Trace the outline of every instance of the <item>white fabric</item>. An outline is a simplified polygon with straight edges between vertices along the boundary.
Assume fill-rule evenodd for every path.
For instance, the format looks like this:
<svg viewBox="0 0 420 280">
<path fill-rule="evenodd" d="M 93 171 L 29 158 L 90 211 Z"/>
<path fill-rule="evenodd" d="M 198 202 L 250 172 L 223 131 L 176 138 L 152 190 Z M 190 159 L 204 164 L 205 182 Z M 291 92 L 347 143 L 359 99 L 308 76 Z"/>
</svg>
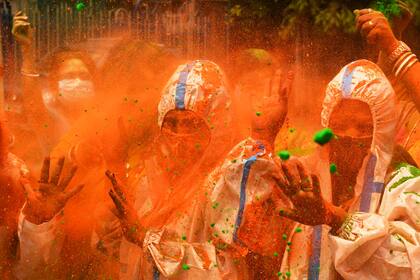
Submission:
<svg viewBox="0 0 420 280">
<path fill-rule="evenodd" d="M 64 237 L 62 224 L 64 219 L 60 213 L 50 221 L 37 225 L 26 220 L 22 212 L 19 217 L 18 230 L 18 234 L 20 242 L 20 258 L 15 270 L 15 274 L 18 279 L 38 279 L 40 271 L 42 272 L 46 267 L 55 263 L 58 259 L 62 248 Z"/>
<path fill-rule="evenodd" d="M 415 280 L 420 279 L 420 175 L 417 169 L 417 175 L 410 172 L 410 167 L 402 167 L 386 187 L 380 209 L 378 214 L 368 213 L 355 213 L 343 226 L 343 232 L 338 236 L 330 236 L 333 247 L 335 267 L 340 274 L 346 279 L 356 279 L 360 280 L 369 279 L 394 279 Z"/>
<path fill-rule="evenodd" d="M 222 240 L 227 244 L 234 244 L 235 223 L 238 217 L 238 213 L 240 209 L 241 183 L 243 178 L 245 165 L 248 159 L 255 155 L 255 161 L 250 167 L 249 177 L 248 177 L 245 188 L 245 203 L 243 211 L 245 212 L 245 208 L 252 203 L 262 204 L 266 200 L 270 199 L 274 192 L 279 193 L 279 188 L 271 175 L 276 174 L 279 164 L 278 159 L 270 153 L 266 153 L 265 149 L 258 149 L 259 144 L 258 141 L 248 138 L 237 145 L 228 156 L 223 165 L 220 177 L 215 184 L 214 189 L 210 195 L 211 203 L 214 208 L 210 213 L 209 217 L 209 221 L 214 224 L 213 232 Z M 287 197 L 283 196 L 283 200 L 277 200 L 278 203 L 285 203 L 276 205 L 278 209 L 291 206 Z M 243 219 L 241 225 L 245 222 L 246 217 L 243 212 Z"/>
<path fill-rule="evenodd" d="M 334 79 L 328 85 L 321 115 L 321 122 L 324 127 L 328 127 L 331 114 L 338 103 L 341 99 L 356 99 L 364 102 L 368 104 L 372 114 L 374 125 L 374 135 L 371 147 L 371 151 L 377 158 L 377 162 L 375 167 L 374 182 L 384 182 L 385 175 L 392 156 L 394 141 L 395 130 L 397 119 L 395 104 L 395 94 L 392 86 L 380 68 L 375 64 L 367 60 L 360 60 L 351 63 L 344 67 Z"/>
<path fill-rule="evenodd" d="M 199 106 L 206 106 L 206 104 L 211 104 L 211 108 L 206 108 L 206 113 L 209 115 L 200 115 L 205 119 L 218 108 L 223 107 L 229 108 L 230 102 L 226 95 L 226 86 L 225 75 L 219 66 L 211 61 L 202 60 L 198 60 L 186 64 L 180 65 L 170 79 L 163 90 L 161 99 L 158 108 L 158 124 L 161 128 L 165 116 L 170 111 L 176 109 L 176 104 L 175 100 L 178 87 L 181 83 L 180 79 L 182 72 L 186 71 L 187 67 L 191 67 L 185 82 L 185 98 L 184 96 L 185 109 L 196 112 Z M 209 77 L 209 72 L 211 76 L 215 74 L 219 77 Z"/>
</svg>

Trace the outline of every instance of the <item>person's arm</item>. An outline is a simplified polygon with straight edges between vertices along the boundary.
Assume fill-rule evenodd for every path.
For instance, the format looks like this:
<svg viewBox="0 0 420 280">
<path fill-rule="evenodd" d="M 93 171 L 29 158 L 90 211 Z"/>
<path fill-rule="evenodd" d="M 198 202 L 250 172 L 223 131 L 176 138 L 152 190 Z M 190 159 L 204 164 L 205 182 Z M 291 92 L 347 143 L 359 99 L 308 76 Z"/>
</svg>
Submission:
<svg viewBox="0 0 420 280">
<path fill-rule="evenodd" d="M 420 67 L 418 59 L 406 45 L 397 39 L 393 32 L 388 20 L 382 13 L 371 9 L 365 9 L 363 10 L 356 10 L 355 12 L 357 16 L 356 21 L 356 26 L 369 44 L 377 46 L 379 48 L 380 52 L 379 64 L 386 74 L 394 80 L 402 82 L 408 91 L 410 96 L 415 104 L 418 110 L 420 110 Z"/>
<path fill-rule="evenodd" d="M 276 137 L 284 122 L 288 111 L 288 100 L 294 78 L 294 73 L 291 71 L 286 72 L 278 69 L 272 78 L 270 91 L 268 96 L 265 96 L 261 103 L 261 112 L 256 112 L 252 119 L 251 136 L 253 139 L 261 141 L 265 144 L 266 148 L 271 151 L 274 150 L 274 144 Z"/>
<path fill-rule="evenodd" d="M 420 111 L 420 63 L 417 61 L 401 78 L 401 80 L 406 87 L 410 96 L 415 104 L 418 111 Z"/>
<path fill-rule="evenodd" d="M 22 59 L 21 73 L 22 79 L 23 105 L 25 111 L 28 117 L 28 121 L 36 128 L 40 128 L 48 122 L 48 115 L 43 102 L 41 86 L 41 78 L 36 65 L 35 60 L 33 37 L 33 30 L 30 25 L 28 17 L 22 12 L 19 12 L 14 16 L 12 32 L 21 49 Z"/>
<path fill-rule="evenodd" d="M 210 242 L 190 242 L 188 232 L 192 232 L 192 229 L 185 229 L 185 235 L 180 235 L 173 229 L 165 226 L 161 229 L 147 229 L 143 227 L 138 217 L 131 201 L 125 193 L 125 189 L 117 180 L 114 174 L 109 171 L 106 174 L 112 185 L 112 189 L 108 192 L 115 206 L 113 210 L 114 215 L 119 218 L 124 239 L 122 245 L 127 248 L 127 241 L 131 247 L 136 246 L 138 250 L 130 250 L 137 256 L 131 255 L 131 259 L 121 261 L 126 263 L 128 271 L 134 271 L 135 260 L 139 259 L 139 255 L 145 254 L 149 267 L 142 267 L 141 275 L 152 273 L 156 275 L 156 273 L 166 277 L 170 277 L 184 273 L 191 273 L 195 277 L 210 276 L 218 273 L 218 269 L 216 257 L 216 247 Z M 202 221 L 203 213 L 201 212 L 203 205 L 196 203 L 191 206 L 193 210 L 190 218 Z M 121 258 L 126 258 L 126 256 L 121 256 Z M 203 229 L 200 225 L 198 228 Z M 202 218 L 194 218 L 199 216 Z"/>
<path fill-rule="evenodd" d="M 13 155 L 8 153 L 7 149 L 4 149 L 5 154 L 0 156 L 2 162 L 0 165 L 0 205 L 2 205 L 2 209 L 0 211 L 0 278 L 2 276 L 8 279 L 12 276 L 6 276 L 10 273 L 16 257 L 13 244 L 16 236 L 18 225 L 17 217 L 19 216 L 19 212 L 25 199 L 22 188 L 19 183 L 19 179 L 26 175 L 28 172 L 27 168 L 22 161 Z M 7 134 L 2 134 L 3 138 L 7 138 Z"/>
<path fill-rule="evenodd" d="M 76 172 L 76 167 L 73 167 L 70 172 L 61 176 L 64 164 L 64 158 L 60 158 L 56 167 L 52 171 L 50 177 L 50 159 L 46 158 L 43 165 L 39 182 L 38 189 L 33 189 L 28 179 L 22 179 L 21 183 L 25 190 L 26 194 L 26 202 L 20 214 L 18 228 L 20 257 L 16 269 L 16 273 L 19 279 L 33 279 L 34 275 L 45 272 L 44 269 L 54 265 L 58 259 L 64 237 L 63 226 L 63 218 L 62 211 L 67 201 L 81 191 L 83 185 L 67 190 L 67 186 Z"/>
</svg>

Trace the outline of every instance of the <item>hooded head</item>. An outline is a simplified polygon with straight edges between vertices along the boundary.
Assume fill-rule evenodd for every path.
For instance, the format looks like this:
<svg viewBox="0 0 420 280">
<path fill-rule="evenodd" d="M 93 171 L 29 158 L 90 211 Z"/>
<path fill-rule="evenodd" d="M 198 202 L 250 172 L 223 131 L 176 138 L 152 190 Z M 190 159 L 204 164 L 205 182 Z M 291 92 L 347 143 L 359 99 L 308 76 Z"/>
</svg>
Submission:
<svg viewBox="0 0 420 280">
<path fill-rule="evenodd" d="M 149 216 L 142 221 L 146 225 L 161 225 L 176 218 L 172 215 L 178 214 L 189 208 L 202 186 L 201 182 L 218 160 L 224 157 L 231 147 L 230 108 L 230 99 L 226 91 L 224 76 L 218 65 L 209 61 L 198 60 L 180 66 L 172 76 L 164 89 L 158 108 L 158 123 L 160 130 L 158 145 L 164 155 L 164 159 L 159 161 L 159 164 L 172 174 L 175 173 L 173 182 L 170 192 L 170 201 L 166 200 L 167 186 L 156 185 L 153 189 L 154 194 L 162 200 L 156 203 Z"/>
<path fill-rule="evenodd" d="M 158 123 L 160 130 L 160 140 L 162 150 L 165 155 L 175 160 L 177 164 L 183 164 L 187 166 L 197 161 L 197 158 L 201 158 L 210 147 L 213 152 L 216 152 L 213 147 L 224 140 L 227 140 L 226 133 L 228 131 L 230 122 L 230 114 L 229 112 L 230 100 L 226 92 L 224 75 L 219 67 L 215 63 L 208 61 L 198 60 L 180 66 L 172 76 L 164 89 L 158 108 Z M 226 145 L 230 148 L 230 143 L 220 143 Z M 218 151 L 225 150 L 219 146 Z"/>
<path fill-rule="evenodd" d="M 346 172 L 350 177 L 346 179 L 354 181 L 360 171 L 364 172 L 364 188 L 368 188 L 372 191 L 375 185 L 383 184 L 387 169 L 392 157 L 396 120 L 394 97 L 394 90 L 384 74 L 376 64 L 366 60 L 360 60 L 345 66 L 340 72 L 329 84 L 326 91 L 321 117 L 322 125 L 333 129 L 337 137 L 330 144 L 330 160 L 336 164 L 342 178 L 346 177 Z M 368 156 L 365 170 L 361 170 L 366 156 Z M 338 199 L 338 204 L 342 203 L 344 199 Z"/>
</svg>

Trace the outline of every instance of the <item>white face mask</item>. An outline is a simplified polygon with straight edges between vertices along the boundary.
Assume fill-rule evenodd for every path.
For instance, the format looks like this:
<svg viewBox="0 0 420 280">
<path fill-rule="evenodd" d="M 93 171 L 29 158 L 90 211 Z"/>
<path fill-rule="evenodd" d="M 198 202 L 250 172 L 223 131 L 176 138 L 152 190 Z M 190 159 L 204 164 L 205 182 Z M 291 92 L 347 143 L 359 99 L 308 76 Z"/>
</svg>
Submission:
<svg viewBox="0 0 420 280">
<path fill-rule="evenodd" d="M 59 94 L 57 99 L 60 100 L 64 103 L 78 103 L 86 101 L 87 99 L 91 99 L 94 95 L 94 89 L 92 81 L 87 80 L 75 79 L 66 79 L 58 81 L 58 90 Z"/>
</svg>

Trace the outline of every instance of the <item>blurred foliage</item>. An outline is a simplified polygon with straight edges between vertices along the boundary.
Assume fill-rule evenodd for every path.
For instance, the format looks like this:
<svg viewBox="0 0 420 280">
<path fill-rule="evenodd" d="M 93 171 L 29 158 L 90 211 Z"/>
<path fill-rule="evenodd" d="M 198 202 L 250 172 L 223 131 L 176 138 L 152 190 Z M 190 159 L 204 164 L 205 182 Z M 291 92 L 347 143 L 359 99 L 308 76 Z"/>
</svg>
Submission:
<svg viewBox="0 0 420 280">
<path fill-rule="evenodd" d="M 399 15 L 400 10 L 396 0 L 356 0 L 267 0 L 263 1 L 259 0 L 231 0 L 228 12 L 228 21 L 232 24 L 236 25 L 244 33 L 250 32 L 251 35 L 256 29 L 276 29 L 281 38 L 291 38 L 300 27 L 302 22 L 306 22 L 306 24 L 317 31 L 325 33 L 331 32 L 339 30 L 350 35 L 356 31 L 354 21 L 355 17 L 353 13 L 354 9 L 371 8 L 379 10 L 385 14 L 389 18 Z M 409 5 L 410 9 L 415 15 L 414 23 L 420 27 L 420 0 L 405 0 L 404 2 Z"/>
</svg>

